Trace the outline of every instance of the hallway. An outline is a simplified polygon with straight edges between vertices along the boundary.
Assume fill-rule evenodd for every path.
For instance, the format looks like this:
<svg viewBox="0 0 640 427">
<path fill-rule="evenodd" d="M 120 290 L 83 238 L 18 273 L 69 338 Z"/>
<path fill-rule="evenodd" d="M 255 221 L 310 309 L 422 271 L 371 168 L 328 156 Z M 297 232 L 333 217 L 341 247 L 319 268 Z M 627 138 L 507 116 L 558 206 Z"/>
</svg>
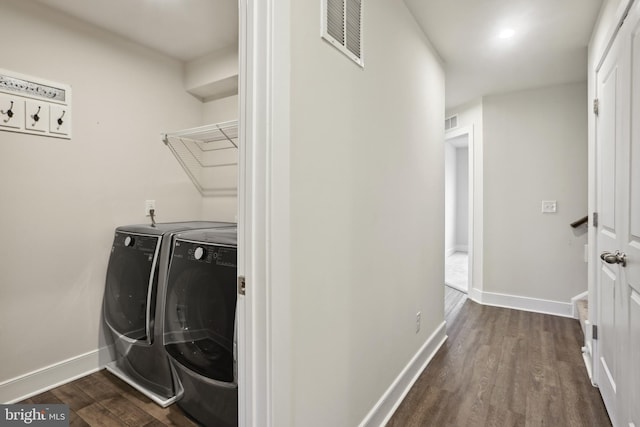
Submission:
<svg viewBox="0 0 640 427">
<path fill-rule="evenodd" d="M 448 339 L 416 382 L 388 424 L 389 427 L 428 426 L 550 426 L 579 427 L 590 426 L 605 427 L 611 425 L 598 390 L 590 384 L 580 353 L 582 335 L 578 321 L 574 319 L 480 305 L 468 300 L 448 325 Z"/>
</svg>

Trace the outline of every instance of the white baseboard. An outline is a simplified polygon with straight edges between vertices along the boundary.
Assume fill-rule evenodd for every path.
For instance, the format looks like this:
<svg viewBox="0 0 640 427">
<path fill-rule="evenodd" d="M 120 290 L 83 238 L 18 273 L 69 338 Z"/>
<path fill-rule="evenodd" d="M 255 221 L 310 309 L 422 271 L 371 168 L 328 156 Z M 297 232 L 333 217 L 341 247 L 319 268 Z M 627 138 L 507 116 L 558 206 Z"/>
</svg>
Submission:
<svg viewBox="0 0 640 427">
<path fill-rule="evenodd" d="M 447 339 L 446 330 L 446 324 L 444 321 L 431 335 L 402 371 L 359 425 L 361 427 L 385 426 L 408 392 L 434 356 Z"/>
<path fill-rule="evenodd" d="M 483 292 L 474 287 L 471 287 L 468 291 L 468 298 L 469 298 L 475 302 L 482 304 L 482 296 Z"/>
<path fill-rule="evenodd" d="M 23 400 L 97 371 L 113 360 L 111 346 L 107 346 L 68 359 L 0 383 L 0 402 L 10 404 Z"/>
<path fill-rule="evenodd" d="M 568 303 L 541 299 L 519 296 L 481 291 L 474 288 L 469 292 L 469 297 L 474 301 L 481 304 L 486 305 L 506 308 L 526 311 L 547 314 L 555 315 L 563 317 L 573 317 L 573 303 Z"/>
<path fill-rule="evenodd" d="M 468 245 L 456 245 L 455 247 L 455 251 L 458 252 L 462 252 L 467 253 L 468 251 Z"/>
<path fill-rule="evenodd" d="M 455 248 L 450 248 L 445 250 L 445 258 L 446 258 L 452 255 L 456 252 L 456 248 L 454 247 Z"/>
<path fill-rule="evenodd" d="M 576 303 L 578 300 L 587 299 L 588 297 L 588 291 L 586 291 L 576 296 L 572 298 L 571 297 L 572 311 L 572 317 L 576 318 L 576 320 L 579 316 L 576 307 Z"/>
</svg>

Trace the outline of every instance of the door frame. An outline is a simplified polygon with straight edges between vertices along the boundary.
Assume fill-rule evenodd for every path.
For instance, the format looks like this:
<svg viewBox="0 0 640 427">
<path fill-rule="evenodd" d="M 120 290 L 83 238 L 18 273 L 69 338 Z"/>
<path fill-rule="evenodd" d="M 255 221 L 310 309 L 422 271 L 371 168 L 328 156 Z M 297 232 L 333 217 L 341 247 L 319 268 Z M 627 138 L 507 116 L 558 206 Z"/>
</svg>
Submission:
<svg viewBox="0 0 640 427">
<path fill-rule="evenodd" d="M 291 403 L 291 357 L 289 213 L 290 187 L 289 171 L 290 37 L 290 0 L 239 0 L 239 119 L 238 226 L 238 275 L 245 277 L 246 293 L 238 297 L 237 313 L 238 397 L 240 427 L 287 427 L 292 424 Z"/>
<path fill-rule="evenodd" d="M 466 126 L 462 126 L 445 132 L 445 143 L 461 136 L 467 136 L 469 153 L 468 172 L 468 264 L 469 262 L 467 294 L 470 298 L 476 302 L 481 301 L 482 287 L 482 262 L 483 236 L 482 229 L 483 225 L 482 204 L 483 196 L 482 175 L 483 171 L 482 160 L 482 149 L 474 138 L 474 124 Z"/>
</svg>

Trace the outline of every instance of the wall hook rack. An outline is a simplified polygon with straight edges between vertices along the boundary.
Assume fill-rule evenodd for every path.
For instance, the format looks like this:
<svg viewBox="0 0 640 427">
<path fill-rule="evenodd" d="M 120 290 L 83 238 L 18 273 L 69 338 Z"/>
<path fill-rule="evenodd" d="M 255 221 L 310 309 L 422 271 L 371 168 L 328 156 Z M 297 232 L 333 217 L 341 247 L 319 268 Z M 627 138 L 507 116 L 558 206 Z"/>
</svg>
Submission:
<svg viewBox="0 0 640 427">
<path fill-rule="evenodd" d="M 70 85 L 46 80 L 39 78 L 0 68 L 0 132 L 12 132 L 52 138 L 71 139 L 72 135 L 72 89 Z"/>
<path fill-rule="evenodd" d="M 40 114 L 41 106 L 38 106 L 38 108 L 36 112 L 32 115 L 30 116 L 34 121 L 32 126 L 35 126 L 40 119 L 39 112 Z"/>
<path fill-rule="evenodd" d="M 6 112 L 2 110 L 0 110 L 0 113 L 7 116 L 7 119 L 4 120 L 4 123 L 8 123 L 14 115 L 13 110 L 14 102 L 12 101 L 10 101 L 10 106 L 8 110 Z"/>
<path fill-rule="evenodd" d="M 56 121 L 58 125 L 57 128 L 58 131 L 64 122 L 63 118 L 66 112 L 66 110 L 63 110 L 62 113 L 62 115 Z"/>
</svg>

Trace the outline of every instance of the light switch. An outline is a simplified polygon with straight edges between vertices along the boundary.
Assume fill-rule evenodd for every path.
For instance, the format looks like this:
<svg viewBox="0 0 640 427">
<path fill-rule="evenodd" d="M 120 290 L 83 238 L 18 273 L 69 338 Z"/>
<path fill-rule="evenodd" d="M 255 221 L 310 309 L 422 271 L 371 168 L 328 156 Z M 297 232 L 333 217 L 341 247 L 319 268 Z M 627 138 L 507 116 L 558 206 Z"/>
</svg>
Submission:
<svg viewBox="0 0 640 427">
<path fill-rule="evenodd" d="M 24 99 L 4 94 L 0 94 L 0 128 L 5 127 L 15 129 L 24 129 Z"/>
<path fill-rule="evenodd" d="M 51 104 L 50 109 L 49 132 L 55 134 L 68 135 L 70 130 L 71 116 L 69 107 L 55 104 Z"/>
<path fill-rule="evenodd" d="M 27 100 L 25 103 L 25 129 L 35 131 L 46 132 L 49 128 L 49 103 Z"/>
<path fill-rule="evenodd" d="M 542 213 L 556 213 L 557 211 L 557 201 L 553 200 L 554 201 L 547 200 L 543 200 L 542 203 Z"/>
</svg>

